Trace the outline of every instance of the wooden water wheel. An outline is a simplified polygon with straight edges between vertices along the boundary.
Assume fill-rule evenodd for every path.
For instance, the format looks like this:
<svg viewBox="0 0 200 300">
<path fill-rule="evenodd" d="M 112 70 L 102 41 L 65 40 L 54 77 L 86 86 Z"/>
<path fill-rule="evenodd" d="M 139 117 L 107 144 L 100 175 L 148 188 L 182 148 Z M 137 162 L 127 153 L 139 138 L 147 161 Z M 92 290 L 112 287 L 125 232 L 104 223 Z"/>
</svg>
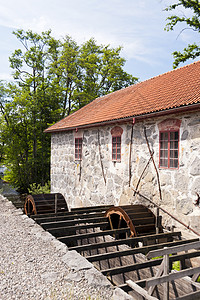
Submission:
<svg viewBox="0 0 200 300">
<path fill-rule="evenodd" d="M 150 209 L 143 205 L 129 205 L 125 206 L 111 207 L 106 211 L 105 216 L 109 218 L 110 227 L 111 229 L 130 228 L 131 234 L 130 236 L 138 236 L 142 235 L 155 234 L 156 232 L 156 218 L 154 214 Z M 161 224 L 158 229 L 160 233 L 162 230 Z"/>
<path fill-rule="evenodd" d="M 25 214 L 30 215 L 42 214 L 49 213 L 53 213 L 64 212 L 68 211 L 68 208 L 65 199 L 62 194 L 58 193 L 53 193 L 49 194 L 28 195 L 25 201 L 24 208 Z"/>
</svg>

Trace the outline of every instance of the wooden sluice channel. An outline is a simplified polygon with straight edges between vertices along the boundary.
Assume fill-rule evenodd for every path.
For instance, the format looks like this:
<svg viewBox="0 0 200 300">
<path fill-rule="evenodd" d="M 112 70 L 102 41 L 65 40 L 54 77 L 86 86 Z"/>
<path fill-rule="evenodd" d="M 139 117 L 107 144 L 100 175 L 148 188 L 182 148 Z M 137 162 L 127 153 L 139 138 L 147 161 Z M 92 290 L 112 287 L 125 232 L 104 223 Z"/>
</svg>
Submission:
<svg viewBox="0 0 200 300">
<path fill-rule="evenodd" d="M 134 205 L 117 208 L 117 207 L 103 206 L 79 208 L 53 213 L 33 214 L 32 218 L 46 230 L 56 237 L 60 241 L 66 244 L 70 250 L 75 250 L 85 257 L 89 261 L 93 263 L 95 267 L 113 283 L 132 295 L 137 299 L 180 299 L 184 300 L 189 299 L 200 299 L 200 284 L 192 280 L 198 277 L 200 270 L 193 268 L 187 269 L 188 260 L 200 256 L 200 245 L 193 250 L 187 251 L 187 247 L 199 242 L 199 238 L 182 239 L 181 232 L 166 232 L 150 210 L 141 205 Z M 148 253 L 155 251 L 163 251 L 166 247 L 169 249 L 176 249 L 176 247 L 183 247 L 181 252 L 178 251 L 169 256 L 168 262 L 169 266 L 169 273 L 172 268 L 173 263 L 179 261 L 182 268 L 186 273 L 196 272 L 192 278 L 187 276 L 184 278 L 172 280 L 169 284 L 169 297 L 166 298 L 166 283 L 159 283 L 154 287 L 149 288 L 149 280 L 158 278 L 158 282 L 165 280 L 160 278 L 163 274 L 161 268 L 163 265 L 163 257 L 157 257 L 154 259 L 148 259 Z M 167 276 L 170 277 L 171 273 Z"/>
</svg>

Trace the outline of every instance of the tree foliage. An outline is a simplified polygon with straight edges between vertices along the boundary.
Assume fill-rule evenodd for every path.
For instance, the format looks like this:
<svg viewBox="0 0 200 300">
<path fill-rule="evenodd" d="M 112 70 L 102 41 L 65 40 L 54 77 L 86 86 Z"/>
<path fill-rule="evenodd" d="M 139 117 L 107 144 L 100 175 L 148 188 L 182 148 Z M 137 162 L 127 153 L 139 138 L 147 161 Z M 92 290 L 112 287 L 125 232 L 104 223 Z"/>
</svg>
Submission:
<svg viewBox="0 0 200 300">
<path fill-rule="evenodd" d="M 189 28 L 190 29 L 198 33 L 200 33 L 200 4 L 199 0 L 179 0 L 176 4 L 170 5 L 167 9 L 166 7 L 166 11 L 175 11 L 176 13 L 176 9 L 180 7 L 184 9 L 187 15 L 188 9 L 190 12 L 189 16 L 186 15 L 181 13 L 181 16 L 177 15 L 177 14 L 169 16 L 167 19 L 169 21 L 166 25 L 165 29 L 168 31 L 173 30 L 176 25 L 180 23 L 181 24 L 185 24 L 187 27 L 182 30 L 182 31 Z M 188 44 L 186 48 L 184 48 L 182 52 L 178 51 L 173 52 L 174 60 L 174 61 L 173 65 L 175 69 L 181 62 L 184 62 L 191 58 L 192 59 L 194 59 L 200 56 L 200 46 L 199 42 L 197 43 L 194 42 L 193 44 Z M 191 17 L 191 13 L 192 11 L 192 15 Z"/>
<path fill-rule="evenodd" d="M 40 34 L 35 33 L 31 31 L 18 30 L 13 33 L 21 44 L 21 48 L 15 50 L 9 59 L 11 68 L 13 69 L 14 82 L 8 84 L 0 83 L 0 115 L 1 121 L 0 130 L 1 134 L 0 141 L 0 159 L 3 159 L 8 168 L 7 179 L 23 191 L 28 189 L 32 183 L 44 185 L 48 182 L 50 170 L 50 136 L 43 131 L 50 125 L 73 112 L 98 97 L 135 83 L 137 79 L 123 70 L 125 60 L 120 57 L 121 47 L 115 49 L 109 46 L 97 45 L 96 41 L 92 39 L 79 46 L 71 37 L 67 36 L 63 40 L 58 40 L 51 36 L 51 31 L 47 31 Z"/>
</svg>

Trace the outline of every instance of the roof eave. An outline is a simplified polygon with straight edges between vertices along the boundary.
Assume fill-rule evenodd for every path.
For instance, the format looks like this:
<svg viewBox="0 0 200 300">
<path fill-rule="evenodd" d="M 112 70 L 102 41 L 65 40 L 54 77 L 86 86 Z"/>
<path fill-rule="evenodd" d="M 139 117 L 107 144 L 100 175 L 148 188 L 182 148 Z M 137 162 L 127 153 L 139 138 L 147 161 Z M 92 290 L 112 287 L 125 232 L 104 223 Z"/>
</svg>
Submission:
<svg viewBox="0 0 200 300">
<path fill-rule="evenodd" d="M 177 113 L 187 112 L 191 112 L 195 110 L 200 109 L 200 103 L 196 103 L 194 104 L 186 105 L 178 107 L 167 109 L 165 110 L 152 112 L 139 115 L 134 115 L 123 118 L 110 120 L 88 124 L 78 126 L 74 126 L 65 128 L 61 128 L 53 129 L 48 128 L 43 132 L 50 133 L 54 133 L 59 132 L 68 131 L 76 129 L 84 129 L 94 127 L 109 125 L 119 123 L 123 123 L 130 122 L 132 123 L 134 117 L 138 120 L 143 120 L 143 119 L 155 117 L 167 115 Z"/>
</svg>

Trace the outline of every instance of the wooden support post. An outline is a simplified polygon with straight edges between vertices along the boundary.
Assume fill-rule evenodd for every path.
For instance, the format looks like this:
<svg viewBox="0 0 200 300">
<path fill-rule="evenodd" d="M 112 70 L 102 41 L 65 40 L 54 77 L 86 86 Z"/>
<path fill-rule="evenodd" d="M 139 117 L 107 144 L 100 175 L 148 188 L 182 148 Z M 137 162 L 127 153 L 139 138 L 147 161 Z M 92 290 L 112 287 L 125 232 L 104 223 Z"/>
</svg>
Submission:
<svg viewBox="0 0 200 300">
<path fill-rule="evenodd" d="M 113 227 L 110 215 L 108 216 L 111 229 L 112 231 L 113 229 Z"/>
<path fill-rule="evenodd" d="M 192 281 L 196 282 L 198 278 L 200 275 L 200 273 L 196 273 L 198 274 L 194 274 L 192 277 Z"/>
<path fill-rule="evenodd" d="M 163 273 L 164 275 L 168 275 L 169 273 L 169 255 L 167 254 L 165 254 L 163 259 L 164 263 L 164 268 Z M 163 300 L 169 300 L 169 282 L 165 282 L 164 284 L 163 282 L 163 290 L 164 288 L 163 295 Z"/>
<path fill-rule="evenodd" d="M 159 209 L 157 206 L 156 211 L 156 234 L 160 233 L 159 232 L 159 224 L 160 226 L 159 221 L 160 221 L 159 218 Z"/>
<path fill-rule="evenodd" d="M 146 290 L 142 288 L 137 284 L 131 280 L 127 280 L 126 282 L 128 286 L 129 286 L 140 295 L 142 295 L 145 299 L 150 300 L 156 300 L 158 299 L 154 297 L 149 295 L 148 294 Z"/>
<path fill-rule="evenodd" d="M 159 221 L 160 223 L 159 216 L 159 209 L 157 206 L 156 211 L 156 234 L 159 234 L 159 224 L 160 226 Z"/>
<path fill-rule="evenodd" d="M 57 199 L 58 201 L 57 196 L 57 192 L 55 195 L 55 213 L 57 213 Z"/>
<path fill-rule="evenodd" d="M 159 268 L 156 273 L 155 278 L 158 277 L 159 277 L 163 274 L 164 268 L 164 260 L 163 260 Z M 151 295 L 153 294 L 155 287 L 156 286 L 151 286 L 148 290 L 148 294 Z"/>
</svg>

